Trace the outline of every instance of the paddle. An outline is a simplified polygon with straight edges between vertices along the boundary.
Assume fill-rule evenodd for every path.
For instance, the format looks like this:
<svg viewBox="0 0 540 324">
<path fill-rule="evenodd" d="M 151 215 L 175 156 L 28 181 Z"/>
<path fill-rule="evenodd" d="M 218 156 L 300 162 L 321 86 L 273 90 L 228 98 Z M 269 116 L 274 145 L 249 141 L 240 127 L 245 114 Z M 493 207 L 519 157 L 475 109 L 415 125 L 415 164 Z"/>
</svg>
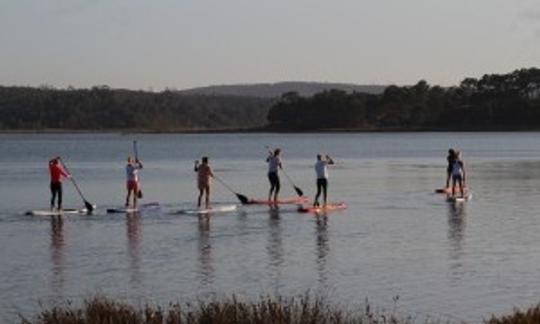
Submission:
<svg viewBox="0 0 540 324">
<path fill-rule="evenodd" d="M 138 164 L 138 151 L 137 142 L 135 139 L 133 142 L 133 147 L 135 158 Z M 137 193 L 136 194 L 139 199 L 140 199 L 144 196 L 143 195 L 142 189 L 139 188 Z"/>
<path fill-rule="evenodd" d="M 250 201 L 248 197 L 244 195 L 240 194 L 236 192 L 228 185 L 221 179 L 214 174 L 213 178 L 214 178 L 232 193 L 235 194 L 242 204 L 249 204 Z"/>
<path fill-rule="evenodd" d="M 71 175 L 70 178 L 71 181 L 75 187 L 80 196 L 83 200 L 86 208 L 88 211 L 88 212 L 92 212 L 94 208 L 94 205 L 93 205 L 86 200 L 84 196 L 76 182 L 74 177 L 65 164 L 65 163 L 63 160 L 59 159 L 59 160 L 62 164 L 64 169 Z"/>
<path fill-rule="evenodd" d="M 287 173 L 285 171 L 282 167 L 281 169 L 282 171 L 284 175 L 285 175 L 289 182 L 293 187 L 299 197 L 301 197 L 304 195 L 302 190 L 297 186 L 294 183 Z M 273 154 L 272 151 L 269 146 L 265 146 L 266 149 L 268 149 L 270 154 Z"/>
</svg>

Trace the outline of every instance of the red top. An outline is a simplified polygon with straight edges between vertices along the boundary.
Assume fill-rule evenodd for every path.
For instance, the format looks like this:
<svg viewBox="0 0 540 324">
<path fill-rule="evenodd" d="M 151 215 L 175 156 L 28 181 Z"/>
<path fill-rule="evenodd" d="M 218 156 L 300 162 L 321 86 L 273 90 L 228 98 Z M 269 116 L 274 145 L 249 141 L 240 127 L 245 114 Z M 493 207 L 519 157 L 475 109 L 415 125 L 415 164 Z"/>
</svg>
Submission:
<svg viewBox="0 0 540 324">
<path fill-rule="evenodd" d="M 64 177 L 68 177 L 69 175 L 59 164 L 55 164 L 51 162 L 50 164 L 49 162 L 49 168 L 51 180 L 51 182 L 57 183 L 61 182 L 63 176 Z"/>
</svg>

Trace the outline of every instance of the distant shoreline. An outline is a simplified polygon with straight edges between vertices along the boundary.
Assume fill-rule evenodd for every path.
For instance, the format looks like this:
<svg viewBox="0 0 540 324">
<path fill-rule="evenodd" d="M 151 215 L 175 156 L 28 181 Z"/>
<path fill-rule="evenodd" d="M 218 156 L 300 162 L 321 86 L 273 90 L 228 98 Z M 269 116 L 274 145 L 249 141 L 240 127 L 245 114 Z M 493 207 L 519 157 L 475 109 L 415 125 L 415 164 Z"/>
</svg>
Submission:
<svg viewBox="0 0 540 324">
<path fill-rule="evenodd" d="M 325 129 L 298 130 L 288 129 L 276 129 L 263 127 L 261 128 L 236 128 L 214 129 L 193 129 L 163 130 L 141 129 L 90 129 L 86 130 L 66 129 L 34 129 L 0 130 L 0 134 L 132 134 L 136 133 L 141 134 L 218 134 L 235 133 L 239 134 L 260 133 L 271 133 L 275 134 L 286 133 L 292 134 L 315 133 L 397 133 L 454 132 L 539 132 L 540 128 L 526 127 L 488 127 L 480 129 L 470 128 L 347 128 Z"/>
</svg>

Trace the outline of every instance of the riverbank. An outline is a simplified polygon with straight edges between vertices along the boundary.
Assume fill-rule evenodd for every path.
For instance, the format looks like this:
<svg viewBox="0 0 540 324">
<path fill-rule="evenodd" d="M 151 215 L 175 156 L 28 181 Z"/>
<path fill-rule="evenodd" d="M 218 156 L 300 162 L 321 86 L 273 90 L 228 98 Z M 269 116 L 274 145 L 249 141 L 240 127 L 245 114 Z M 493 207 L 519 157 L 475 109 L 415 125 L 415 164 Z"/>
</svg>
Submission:
<svg viewBox="0 0 540 324">
<path fill-rule="evenodd" d="M 231 324 L 255 323 L 260 324 L 269 324 L 280 323 L 284 324 L 325 323 L 364 323 L 375 324 L 382 323 L 403 324 L 426 323 L 467 323 L 467 320 L 455 320 L 433 316 L 420 317 L 401 314 L 397 309 L 397 305 L 390 311 L 376 311 L 367 301 L 362 309 L 356 309 L 350 310 L 333 305 L 323 299 L 306 296 L 296 298 L 272 297 L 262 297 L 256 301 L 243 301 L 234 296 L 214 301 L 181 304 L 172 302 L 165 306 L 154 305 L 136 306 L 104 296 L 97 296 L 85 301 L 82 306 L 76 306 L 69 302 L 65 305 L 43 310 L 38 314 L 27 318 L 21 314 L 21 322 L 25 324 L 61 324 L 84 323 L 103 323 L 114 324 L 118 323 L 143 324 L 181 324 L 208 323 Z M 491 324 L 540 323 L 540 304 L 523 311 L 517 309 L 511 314 L 499 316 L 488 315 L 483 323 Z"/>
</svg>

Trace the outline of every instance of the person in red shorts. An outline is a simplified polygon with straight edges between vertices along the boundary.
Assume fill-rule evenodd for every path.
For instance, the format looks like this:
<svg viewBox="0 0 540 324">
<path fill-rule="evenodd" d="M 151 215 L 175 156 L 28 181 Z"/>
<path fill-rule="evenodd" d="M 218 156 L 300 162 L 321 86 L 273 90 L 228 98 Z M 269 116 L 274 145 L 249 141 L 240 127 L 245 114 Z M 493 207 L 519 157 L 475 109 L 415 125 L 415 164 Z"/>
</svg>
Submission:
<svg viewBox="0 0 540 324">
<path fill-rule="evenodd" d="M 55 157 L 49 161 L 50 182 L 51 200 L 50 204 L 51 206 L 51 210 L 54 210 L 54 208 L 56 197 L 58 197 L 57 204 L 57 210 L 62 211 L 62 192 L 63 194 L 62 185 L 62 178 L 71 178 L 71 175 L 65 171 L 60 162 L 60 157 Z"/>
<path fill-rule="evenodd" d="M 125 207 L 128 208 L 129 206 L 129 202 L 131 194 L 133 193 L 133 208 L 137 208 L 137 201 L 139 189 L 139 184 L 138 171 L 143 168 L 142 163 L 137 159 L 133 159 L 130 155 L 127 160 L 126 170 L 127 190 L 127 194 L 126 198 Z"/>
</svg>

